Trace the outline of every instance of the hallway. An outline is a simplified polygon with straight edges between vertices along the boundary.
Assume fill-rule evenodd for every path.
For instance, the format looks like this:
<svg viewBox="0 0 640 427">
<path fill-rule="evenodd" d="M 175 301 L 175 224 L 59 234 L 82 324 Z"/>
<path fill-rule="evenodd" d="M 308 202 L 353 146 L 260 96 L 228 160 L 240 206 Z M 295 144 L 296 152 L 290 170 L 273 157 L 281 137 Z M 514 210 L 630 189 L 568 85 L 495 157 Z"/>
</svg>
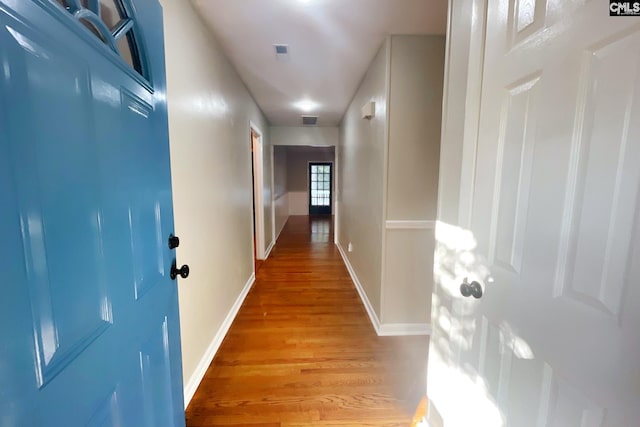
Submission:
<svg viewBox="0 0 640 427">
<path fill-rule="evenodd" d="M 407 426 L 425 390 L 426 359 L 428 339 L 422 336 L 404 337 L 377 337 L 333 240 L 332 217 L 291 216 L 286 224 L 268 260 L 261 266 L 253 286 L 186 412 L 187 426 L 301 426 L 305 425 L 344 426 Z"/>
</svg>

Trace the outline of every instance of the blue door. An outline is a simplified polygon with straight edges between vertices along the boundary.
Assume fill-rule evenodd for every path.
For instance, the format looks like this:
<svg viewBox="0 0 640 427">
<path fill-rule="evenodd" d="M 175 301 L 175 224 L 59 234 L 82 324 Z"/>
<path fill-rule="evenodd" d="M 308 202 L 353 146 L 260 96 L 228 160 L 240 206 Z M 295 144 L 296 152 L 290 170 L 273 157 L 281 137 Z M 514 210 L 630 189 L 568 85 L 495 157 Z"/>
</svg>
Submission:
<svg viewBox="0 0 640 427">
<path fill-rule="evenodd" d="M 110 426 L 155 427 L 184 425 L 177 288 L 170 272 L 176 254 L 167 244 L 173 228 L 161 6 L 154 0 L 0 0 L 0 426 Z"/>
</svg>

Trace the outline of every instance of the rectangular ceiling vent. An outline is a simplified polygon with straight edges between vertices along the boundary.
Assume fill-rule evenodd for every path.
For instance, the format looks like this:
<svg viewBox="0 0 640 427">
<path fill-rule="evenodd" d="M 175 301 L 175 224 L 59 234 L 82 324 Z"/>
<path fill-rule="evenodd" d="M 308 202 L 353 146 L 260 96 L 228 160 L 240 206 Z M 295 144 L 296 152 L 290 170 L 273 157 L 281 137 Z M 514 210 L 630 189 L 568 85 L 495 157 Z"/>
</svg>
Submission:
<svg viewBox="0 0 640 427">
<path fill-rule="evenodd" d="M 318 116 L 302 116 L 302 124 L 308 126 L 312 126 L 317 124 Z"/>
<path fill-rule="evenodd" d="M 274 47 L 276 59 L 280 61 L 287 61 L 289 58 L 289 49 L 288 45 L 284 44 L 275 44 Z"/>
<path fill-rule="evenodd" d="M 288 45 L 282 44 L 278 44 L 274 45 L 276 53 L 277 54 L 287 54 L 288 52 Z"/>
</svg>

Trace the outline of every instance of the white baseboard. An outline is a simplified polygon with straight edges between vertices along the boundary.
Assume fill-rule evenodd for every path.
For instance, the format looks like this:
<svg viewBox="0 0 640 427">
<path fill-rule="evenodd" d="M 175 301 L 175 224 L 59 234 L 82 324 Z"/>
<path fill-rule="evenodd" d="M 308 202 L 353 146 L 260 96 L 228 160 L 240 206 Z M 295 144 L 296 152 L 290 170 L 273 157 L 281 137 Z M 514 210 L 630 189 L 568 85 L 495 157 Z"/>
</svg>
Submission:
<svg viewBox="0 0 640 427">
<path fill-rule="evenodd" d="M 431 335 L 431 324 L 427 323 L 385 323 L 381 324 L 378 333 L 379 336 L 396 336 L 419 335 Z"/>
<path fill-rule="evenodd" d="M 368 314 L 372 324 L 376 332 L 376 334 L 380 335 L 380 322 L 378 317 L 365 292 L 345 252 L 340 243 L 335 243 L 341 255 L 353 282 L 360 297 Z"/>
<path fill-rule="evenodd" d="M 397 336 L 420 335 L 431 335 L 431 325 L 428 323 L 381 323 L 362 286 L 344 250 L 340 244 L 335 243 L 342 257 L 352 280 L 369 316 L 371 322 L 378 336 Z"/>
<path fill-rule="evenodd" d="M 189 379 L 184 388 L 184 398 L 185 408 L 187 408 L 206 372 L 221 344 L 247 295 L 255 281 L 255 275 L 253 272 L 243 289 L 232 306 L 220 327 L 197 366 L 195 371 Z"/>
<path fill-rule="evenodd" d="M 274 246 L 275 246 L 276 241 L 274 238 L 274 241 L 273 239 L 265 252 L 265 255 L 264 260 L 268 259 L 269 256 Z"/>
<path fill-rule="evenodd" d="M 289 217 L 288 216 L 283 225 L 277 233 L 275 237 L 267 249 L 265 256 L 265 260 L 268 259 L 268 258 L 278 239 L 284 228 Z"/>
<path fill-rule="evenodd" d="M 279 231 L 278 231 L 274 241 L 274 243 L 277 242 L 278 239 L 286 225 L 290 216 L 288 215 L 286 220 L 284 222 L 282 226 Z"/>
</svg>

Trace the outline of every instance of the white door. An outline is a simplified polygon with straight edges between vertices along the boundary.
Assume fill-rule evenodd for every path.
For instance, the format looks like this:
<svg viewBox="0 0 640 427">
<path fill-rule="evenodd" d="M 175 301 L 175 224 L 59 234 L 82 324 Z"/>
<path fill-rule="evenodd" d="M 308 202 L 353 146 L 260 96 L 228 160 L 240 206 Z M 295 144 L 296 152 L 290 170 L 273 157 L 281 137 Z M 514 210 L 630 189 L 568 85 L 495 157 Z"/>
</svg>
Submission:
<svg viewBox="0 0 640 427">
<path fill-rule="evenodd" d="M 608 3 L 601 1 L 531 0 L 453 1 L 452 27 L 449 36 L 449 93 L 466 84 L 465 117 L 445 116 L 440 199 L 435 269 L 436 283 L 432 313 L 433 328 L 428 375 L 431 425 L 468 426 L 640 427 L 640 207 L 640 17 L 609 17 Z M 466 283 L 479 282 L 482 297 L 461 296 L 461 285 L 466 277 Z M 457 152 L 459 174 L 455 189 L 444 185 L 450 182 Z M 466 48 L 469 52 L 468 61 L 458 61 Z M 457 141 L 451 126 L 459 128 Z"/>
</svg>

